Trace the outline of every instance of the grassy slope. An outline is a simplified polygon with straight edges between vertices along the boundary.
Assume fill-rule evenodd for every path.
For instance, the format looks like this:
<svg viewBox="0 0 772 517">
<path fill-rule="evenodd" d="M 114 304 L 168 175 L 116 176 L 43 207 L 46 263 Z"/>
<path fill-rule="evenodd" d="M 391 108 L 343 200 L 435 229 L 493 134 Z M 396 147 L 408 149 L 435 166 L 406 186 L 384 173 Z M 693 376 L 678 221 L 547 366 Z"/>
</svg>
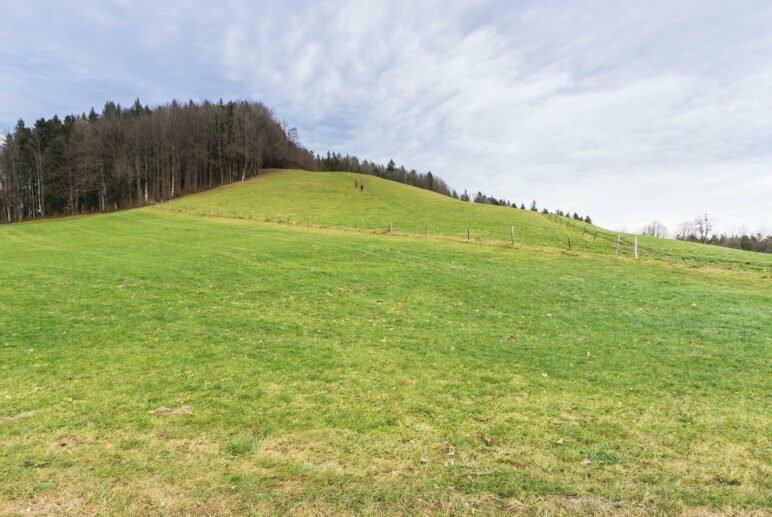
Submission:
<svg viewBox="0 0 772 517">
<path fill-rule="evenodd" d="M 219 215 L 286 221 L 328 227 L 343 227 L 384 231 L 391 221 L 394 232 L 423 234 L 427 226 L 429 234 L 465 239 L 470 227 L 473 239 L 509 243 L 511 227 L 515 225 L 516 243 L 528 246 L 567 249 L 569 237 L 574 250 L 610 256 L 614 254 L 617 234 L 594 226 L 571 222 L 571 228 L 566 227 L 566 219 L 548 217 L 532 211 L 465 203 L 434 193 L 378 178 L 348 173 L 314 173 L 302 171 L 273 172 L 243 184 L 236 184 L 172 202 L 175 210 Z M 772 256 L 698 244 L 639 236 L 639 250 L 642 257 L 703 266 L 772 273 Z M 621 251 L 622 256 L 633 256 L 632 236 L 626 234 Z M 364 192 L 357 192 L 353 186 L 355 179 L 364 180 L 366 185 Z"/>
<path fill-rule="evenodd" d="M 44 513 L 333 512 L 470 513 L 473 507 L 484 512 L 666 513 L 704 508 L 728 511 L 769 509 L 772 504 L 770 388 L 771 283 L 754 275 L 669 268 L 658 264 L 466 245 L 462 243 L 282 226 L 143 210 L 105 216 L 0 227 L 0 513 L 30 508 Z M 148 413 L 158 407 L 188 406 L 192 414 L 159 416 Z"/>
</svg>

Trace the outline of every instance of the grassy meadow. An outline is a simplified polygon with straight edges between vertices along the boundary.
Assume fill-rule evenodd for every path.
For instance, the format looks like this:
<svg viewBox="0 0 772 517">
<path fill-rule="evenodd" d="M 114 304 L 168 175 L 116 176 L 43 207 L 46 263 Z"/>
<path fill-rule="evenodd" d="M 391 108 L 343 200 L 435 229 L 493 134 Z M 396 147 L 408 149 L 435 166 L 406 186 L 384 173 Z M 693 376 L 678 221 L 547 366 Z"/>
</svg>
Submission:
<svg viewBox="0 0 772 517">
<path fill-rule="evenodd" d="M 391 222 L 393 233 L 422 235 L 480 242 L 497 245 L 511 245 L 511 230 L 514 225 L 516 246 L 567 250 L 570 238 L 572 251 L 609 256 L 615 255 L 617 233 L 581 222 L 520 209 L 462 202 L 439 194 L 375 177 L 351 173 L 318 173 L 303 171 L 268 171 L 268 173 L 244 183 L 234 184 L 171 202 L 171 209 L 184 213 L 212 215 L 324 227 L 343 228 L 386 232 Z M 650 237 L 638 236 L 640 257 L 699 267 L 754 271 L 764 274 L 772 274 L 772 256 L 713 246 L 700 246 L 693 243 Z M 622 234 L 619 256 L 630 257 L 634 256 L 633 235 Z M 354 180 L 366 182 L 364 192 L 354 189 Z"/>
<path fill-rule="evenodd" d="M 769 514 L 772 504 L 772 288 L 766 256 L 663 241 L 657 260 L 617 259 L 588 240 L 578 254 L 556 247 L 567 230 L 545 217 L 525 211 L 461 204 L 410 188 L 416 199 L 400 204 L 376 188 L 409 188 L 368 177 L 364 193 L 339 190 L 351 177 L 287 172 L 173 202 L 173 211 L 158 207 L 97 216 L 0 226 L 0 514 L 295 514 L 395 514 L 668 515 Z M 456 239 L 450 227 L 475 215 L 477 242 Z M 381 228 L 385 213 L 402 236 L 321 227 Z M 511 223 L 524 227 L 515 249 L 504 246 Z M 424 223 L 437 235 L 421 236 Z"/>
</svg>

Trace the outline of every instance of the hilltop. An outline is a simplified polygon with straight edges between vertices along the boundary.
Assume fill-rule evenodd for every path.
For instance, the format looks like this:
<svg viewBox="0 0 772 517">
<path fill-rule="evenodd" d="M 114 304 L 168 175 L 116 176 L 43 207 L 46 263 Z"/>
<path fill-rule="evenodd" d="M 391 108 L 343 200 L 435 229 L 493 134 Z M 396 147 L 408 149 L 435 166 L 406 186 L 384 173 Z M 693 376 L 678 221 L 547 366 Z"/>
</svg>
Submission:
<svg viewBox="0 0 772 517">
<path fill-rule="evenodd" d="M 180 212 L 337 228 L 344 228 L 385 232 L 391 227 L 392 233 L 440 237 L 499 245 L 512 245 L 514 228 L 514 246 L 578 252 L 606 256 L 634 257 L 634 238 L 638 240 L 639 258 L 646 260 L 653 259 L 672 263 L 732 270 L 754 271 L 764 274 L 772 272 L 772 256 L 645 236 L 621 234 L 580 221 L 522 209 L 465 202 L 425 190 L 367 175 L 342 172 L 312 172 L 296 170 L 268 170 L 265 174 L 242 183 L 236 183 L 173 201 L 170 208 Z M 365 182 L 363 191 L 354 188 L 354 181 Z M 620 235 L 620 246 L 617 253 L 617 235 Z"/>
</svg>

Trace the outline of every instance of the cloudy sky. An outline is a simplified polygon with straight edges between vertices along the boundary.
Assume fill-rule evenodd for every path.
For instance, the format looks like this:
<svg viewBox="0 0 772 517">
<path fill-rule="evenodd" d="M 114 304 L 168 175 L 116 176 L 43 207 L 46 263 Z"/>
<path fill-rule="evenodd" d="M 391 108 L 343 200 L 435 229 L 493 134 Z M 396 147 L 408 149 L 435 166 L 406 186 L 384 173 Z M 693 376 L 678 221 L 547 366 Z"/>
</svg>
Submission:
<svg viewBox="0 0 772 517">
<path fill-rule="evenodd" d="M 109 99 L 128 104 L 137 98 L 152 105 L 176 99 L 246 99 L 263 101 L 291 126 L 297 126 L 304 145 L 318 152 L 333 150 L 436 172 L 458 190 L 481 191 L 523 203 L 588 213 L 603 226 L 633 230 L 656 218 L 672 228 L 704 211 L 713 215 L 719 229 L 758 228 L 772 219 L 772 2 L 732 0 L 567 1 L 369 2 L 364 0 L 319 2 L 45 1 L 0 0 L 0 129 L 10 129 L 17 120 L 98 109 Z"/>
</svg>

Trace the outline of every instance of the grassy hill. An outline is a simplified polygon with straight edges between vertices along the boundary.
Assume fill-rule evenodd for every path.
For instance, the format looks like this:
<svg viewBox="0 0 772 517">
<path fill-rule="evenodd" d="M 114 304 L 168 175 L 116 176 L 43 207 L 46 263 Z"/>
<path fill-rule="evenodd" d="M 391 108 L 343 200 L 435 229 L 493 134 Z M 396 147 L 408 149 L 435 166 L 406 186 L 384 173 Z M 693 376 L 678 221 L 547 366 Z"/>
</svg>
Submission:
<svg viewBox="0 0 772 517">
<path fill-rule="evenodd" d="M 581 222 L 524 210 L 462 202 L 439 194 L 379 178 L 350 173 L 318 173 L 302 171 L 270 171 L 265 175 L 240 184 L 234 184 L 174 201 L 171 206 L 176 211 L 283 222 L 328 227 L 364 229 L 385 232 L 391 223 L 393 232 L 451 238 L 502 245 L 511 245 L 511 232 L 514 225 L 516 246 L 545 247 L 568 251 L 570 238 L 572 251 L 610 256 L 615 255 L 617 233 Z M 644 259 L 664 260 L 672 263 L 772 273 L 772 256 L 686 242 L 639 236 L 639 256 Z M 633 257 L 633 235 L 623 235 L 619 256 Z M 362 193 L 354 188 L 354 180 L 365 180 L 365 189 Z"/>
<path fill-rule="evenodd" d="M 350 175 L 282 173 L 173 202 L 174 210 L 151 208 L 97 216 L 0 226 L 0 513 L 75 514 L 341 514 L 656 514 L 765 513 L 772 507 L 772 396 L 772 284 L 763 272 L 767 262 L 749 254 L 663 241 L 659 260 L 620 260 L 582 236 L 582 253 L 546 252 L 541 247 L 558 246 L 567 231 L 543 216 L 518 210 L 462 204 L 425 192 L 367 177 L 365 193 L 355 193 Z M 265 216 L 315 225 L 383 229 L 384 214 L 404 236 L 263 223 Z M 520 248 L 465 244 L 465 222 L 475 216 L 474 235 L 493 244 L 508 240 L 509 225 L 522 226 Z M 662 258 L 685 251 L 700 268 L 676 267 Z M 442 238 L 420 235 L 425 221 Z M 246 217 L 252 218 L 200 217 L 200 212 Z"/>
</svg>

